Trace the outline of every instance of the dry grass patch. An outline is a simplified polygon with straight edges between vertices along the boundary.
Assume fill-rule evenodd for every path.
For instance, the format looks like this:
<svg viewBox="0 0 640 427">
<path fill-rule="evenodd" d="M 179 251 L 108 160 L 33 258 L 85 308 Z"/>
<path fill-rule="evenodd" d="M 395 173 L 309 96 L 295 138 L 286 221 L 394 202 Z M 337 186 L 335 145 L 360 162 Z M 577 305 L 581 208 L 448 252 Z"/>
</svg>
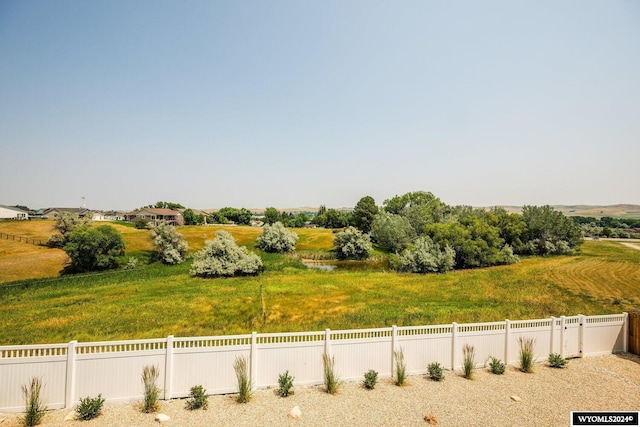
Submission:
<svg viewBox="0 0 640 427">
<path fill-rule="evenodd" d="M 64 267 L 68 258 L 65 252 L 59 249 L 53 249 L 24 243 L 9 241 L 0 241 L 0 283 L 31 278 L 37 278 L 57 276 Z"/>
</svg>

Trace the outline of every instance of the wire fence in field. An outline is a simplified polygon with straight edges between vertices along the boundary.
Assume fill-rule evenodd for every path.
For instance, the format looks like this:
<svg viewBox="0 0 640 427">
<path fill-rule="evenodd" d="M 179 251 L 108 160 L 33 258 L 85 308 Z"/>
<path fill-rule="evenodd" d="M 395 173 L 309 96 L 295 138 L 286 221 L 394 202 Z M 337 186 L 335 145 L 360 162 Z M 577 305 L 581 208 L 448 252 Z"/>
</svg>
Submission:
<svg viewBox="0 0 640 427">
<path fill-rule="evenodd" d="M 37 239 L 24 236 L 14 235 L 0 232 L 0 240 L 11 240 L 39 246 L 42 246 L 42 241 L 41 239 Z"/>
</svg>

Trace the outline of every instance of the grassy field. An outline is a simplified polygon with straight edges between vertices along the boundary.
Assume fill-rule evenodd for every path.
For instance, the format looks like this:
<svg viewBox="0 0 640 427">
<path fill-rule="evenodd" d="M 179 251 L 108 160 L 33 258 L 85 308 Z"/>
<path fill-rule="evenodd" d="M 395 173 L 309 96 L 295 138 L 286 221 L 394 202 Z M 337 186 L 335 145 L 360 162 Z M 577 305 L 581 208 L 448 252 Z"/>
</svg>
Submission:
<svg viewBox="0 0 640 427">
<path fill-rule="evenodd" d="M 267 271 L 258 277 L 215 279 L 199 279 L 188 276 L 189 263 L 177 266 L 149 265 L 133 270 L 10 282 L 16 277 L 56 276 L 45 272 L 61 270 L 65 257 L 62 251 L 19 243 L 0 241 L 0 266 L 18 264 L 11 276 L 0 268 L 0 316 L 3 321 L 0 344 L 42 343 L 163 337 L 168 335 L 191 336 L 263 332 L 361 328 L 386 326 L 475 322 L 581 314 L 610 314 L 640 307 L 640 251 L 610 241 L 586 242 L 576 256 L 526 259 L 515 265 L 430 275 L 399 274 L 378 269 L 373 270 L 324 272 L 307 268 L 295 257 L 261 253 Z M 329 251 L 333 237 L 331 230 L 297 230 L 301 240 L 296 248 L 305 251 Z M 141 257 L 151 248 L 147 232 L 118 224 L 126 240 L 128 251 Z M 184 227 L 180 229 L 193 250 L 197 250 L 215 234 L 216 227 Z M 239 242 L 252 248 L 261 229 L 247 227 L 225 227 Z M 50 232 L 43 223 L 29 222 L 38 226 L 33 235 L 46 238 Z M 0 232 L 13 233 L 7 230 L 21 223 L 0 223 Z M 60 254 L 62 259 L 47 260 L 46 254 Z M 47 263 L 58 266 L 44 268 Z"/>
</svg>

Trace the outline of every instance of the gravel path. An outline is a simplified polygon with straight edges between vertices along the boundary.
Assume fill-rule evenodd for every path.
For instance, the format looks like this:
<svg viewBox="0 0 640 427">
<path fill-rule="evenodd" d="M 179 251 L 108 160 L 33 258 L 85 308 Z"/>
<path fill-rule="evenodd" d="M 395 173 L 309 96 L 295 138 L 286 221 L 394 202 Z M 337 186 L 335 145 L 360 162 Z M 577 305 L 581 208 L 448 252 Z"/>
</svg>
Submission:
<svg viewBox="0 0 640 427">
<path fill-rule="evenodd" d="M 534 374 L 525 374 L 510 366 L 503 376 L 493 375 L 485 369 L 478 369 L 474 380 L 465 380 L 459 373 L 446 371 L 444 381 L 436 383 L 423 376 L 409 376 L 407 386 L 397 387 L 387 378 L 380 381 L 374 390 L 366 390 L 358 383 L 344 383 L 336 395 L 327 395 L 321 386 L 297 387 L 294 395 L 287 398 L 276 397 L 275 390 L 258 390 L 249 404 L 237 404 L 232 395 L 209 397 L 209 410 L 188 411 L 184 408 L 185 400 L 162 402 L 160 412 L 170 416 L 171 420 L 163 424 L 169 426 L 426 426 L 425 415 L 433 414 L 440 426 L 570 426 L 570 411 L 640 410 L 640 357 L 624 354 L 571 360 L 565 369 L 553 369 L 543 364 L 536 364 Z M 141 414 L 138 409 L 139 402 L 107 403 L 101 416 L 89 422 L 63 421 L 70 410 L 51 411 L 43 418 L 43 426 L 157 426 L 153 414 Z M 17 414 L 0 415 L 0 427 L 19 425 Z M 300 419 L 289 419 L 287 414 L 296 405 L 300 407 L 302 414 Z M 517 395 L 522 399 L 516 402 L 510 398 Z"/>
</svg>

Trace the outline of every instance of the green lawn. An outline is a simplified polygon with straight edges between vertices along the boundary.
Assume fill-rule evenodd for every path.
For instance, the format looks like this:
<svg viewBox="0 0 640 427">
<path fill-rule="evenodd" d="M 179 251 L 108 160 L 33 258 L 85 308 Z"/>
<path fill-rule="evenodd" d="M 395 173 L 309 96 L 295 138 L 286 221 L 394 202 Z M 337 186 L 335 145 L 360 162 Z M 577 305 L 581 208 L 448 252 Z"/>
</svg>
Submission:
<svg viewBox="0 0 640 427">
<path fill-rule="evenodd" d="M 0 316 L 3 326 L 0 336 L 0 345 L 148 338 L 174 336 L 194 336 L 265 332 L 366 328 L 373 327 L 491 321 L 580 314 L 588 315 L 618 313 L 636 308 L 640 305 L 640 252 L 614 242 L 585 242 L 581 253 L 574 256 L 526 259 L 515 265 L 428 275 L 401 274 L 380 270 L 324 272 L 306 268 L 294 257 L 261 253 L 267 271 L 258 277 L 211 279 L 192 278 L 188 275 L 189 263 L 177 266 L 146 265 L 136 270 L 18 281 L 0 284 Z M 306 251 L 328 251 L 333 237 L 331 230 L 300 230 L 300 246 Z M 193 249 L 202 245 L 205 238 L 213 238 L 214 227 L 181 228 Z M 241 244 L 252 245 L 260 230 L 247 227 L 227 227 Z M 129 239 L 134 238 L 137 255 L 148 255 L 143 244 L 145 232 L 129 228 Z"/>
</svg>

